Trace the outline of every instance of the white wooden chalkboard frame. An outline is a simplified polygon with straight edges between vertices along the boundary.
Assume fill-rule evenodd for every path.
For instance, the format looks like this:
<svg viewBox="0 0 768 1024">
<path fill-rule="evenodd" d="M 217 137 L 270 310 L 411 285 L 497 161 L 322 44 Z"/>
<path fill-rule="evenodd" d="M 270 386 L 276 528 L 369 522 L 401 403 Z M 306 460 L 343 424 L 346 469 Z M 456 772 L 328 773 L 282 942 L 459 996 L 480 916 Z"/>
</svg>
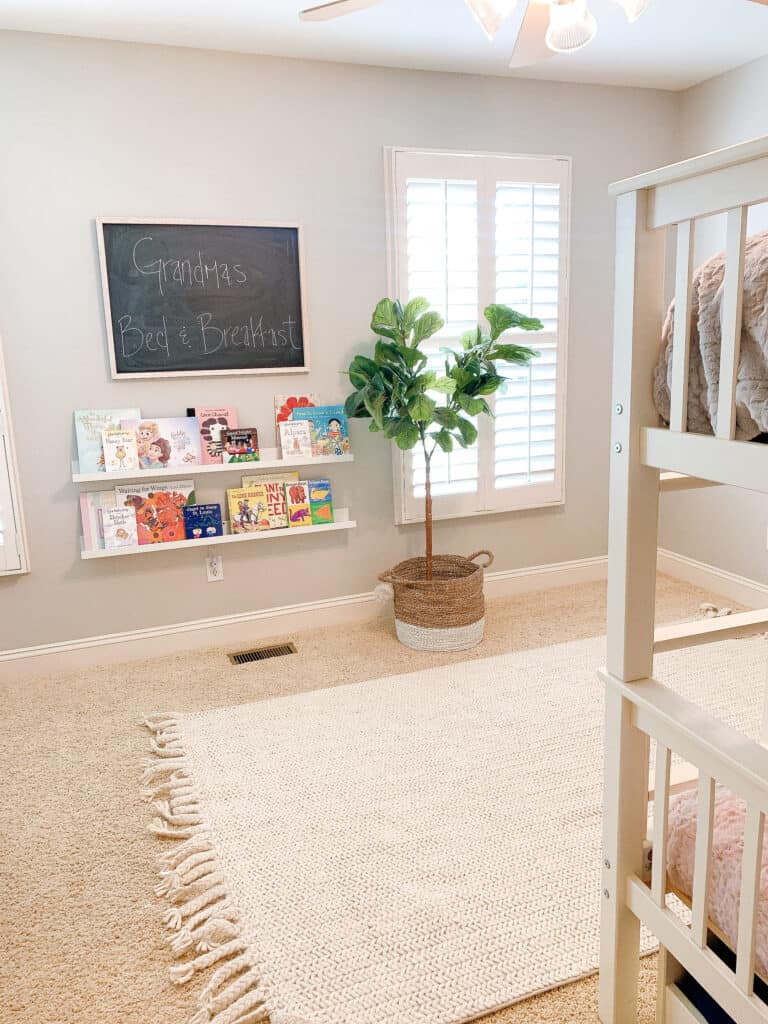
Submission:
<svg viewBox="0 0 768 1024">
<path fill-rule="evenodd" d="M 96 224 L 107 342 L 112 380 L 153 379 L 210 376 L 269 375 L 305 373 L 310 372 L 310 337 L 306 306 L 305 289 L 306 277 L 305 270 L 303 225 L 299 223 L 263 221 L 188 219 L 162 219 L 147 217 L 97 217 Z M 103 226 L 109 224 L 186 225 L 209 227 L 258 227 L 294 229 L 297 233 L 304 363 L 300 366 L 288 367 L 144 372 L 117 372 L 111 308 L 104 239 Z"/>
</svg>

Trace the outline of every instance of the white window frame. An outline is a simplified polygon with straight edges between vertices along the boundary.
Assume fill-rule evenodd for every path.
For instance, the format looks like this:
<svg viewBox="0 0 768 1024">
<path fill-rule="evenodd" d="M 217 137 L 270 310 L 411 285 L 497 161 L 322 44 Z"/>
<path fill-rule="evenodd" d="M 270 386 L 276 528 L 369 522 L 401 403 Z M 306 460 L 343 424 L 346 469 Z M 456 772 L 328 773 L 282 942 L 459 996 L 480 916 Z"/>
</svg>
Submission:
<svg viewBox="0 0 768 1024">
<path fill-rule="evenodd" d="M 21 491 L 15 445 L 11 421 L 9 391 L 4 362 L 2 340 L 0 336 L 0 504 L 10 509 L 13 520 L 15 547 L 19 565 L 6 569 L 4 564 L 0 564 L 0 577 L 24 574 L 30 571 L 27 538 L 21 498 Z M 2 460 L 6 461 L 7 473 L 3 471 Z"/>
<path fill-rule="evenodd" d="M 560 236 L 559 236 L 558 290 L 558 327 L 554 335 L 557 343 L 556 412 L 554 481 L 495 489 L 493 419 L 488 416 L 478 416 L 479 442 L 478 491 L 476 493 L 433 496 L 433 518 L 437 520 L 494 514 L 563 505 L 565 503 L 565 416 L 566 416 L 572 159 L 566 156 L 458 152 L 450 150 L 424 150 L 411 147 L 385 147 L 386 214 L 387 214 L 387 279 L 389 296 L 407 299 L 407 239 L 402 198 L 407 177 L 473 179 L 478 182 L 478 237 L 495 237 L 495 224 L 483 223 L 483 217 L 495 206 L 496 181 L 530 181 L 560 185 Z M 395 521 L 397 525 L 424 522 L 423 501 L 411 495 L 411 456 L 393 446 Z M 495 253 L 490 246 L 478 246 L 479 317 L 483 309 L 496 300 L 491 282 L 495 281 Z M 537 337 L 551 337 L 551 332 L 509 335 L 535 349 Z M 515 177 L 501 173 L 505 162 L 515 161 Z M 494 206 L 488 206 L 492 189 Z M 493 409 L 494 396 L 488 399 Z"/>
</svg>

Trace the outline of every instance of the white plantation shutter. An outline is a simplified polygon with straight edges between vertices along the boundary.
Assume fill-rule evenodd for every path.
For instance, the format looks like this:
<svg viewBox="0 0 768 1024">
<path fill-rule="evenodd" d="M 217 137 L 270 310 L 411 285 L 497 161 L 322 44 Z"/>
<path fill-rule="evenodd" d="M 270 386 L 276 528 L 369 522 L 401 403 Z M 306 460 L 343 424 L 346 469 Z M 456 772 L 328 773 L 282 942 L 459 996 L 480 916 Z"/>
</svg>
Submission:
<svg viewBox="0 0 768 1024">
<path fill-rule="evenodd" d="M 8 404 L 8 392 L 4 375 L 2 352 L 0 347 L 0 575 L 27 571 L 24 547 L 17 473 L 14 458 L 13 440 L 11 434 Z"/>
<path fill-rule="evenodd" d="M 478 417 L 479 441 L 470 449 L 455 449 L 449 456 L 437 451 L 432 462 L 434 516 L 444 518 L 558 504 L 563 501 L 563 437 L 568 215 L 570 162 L 563 158 L 468 155 L 404 150 L 389 150 L 391 228 L 390 292 L 404 302 L 422 294 L 446 321 L 444 329 L 429 342 L 429 367 L 444 373 L 442 347 L 456 346 L 462 333 L 480 322 L 484 306 L 497 301 L 543 321 L 543 332 L 510 331 L 505 337 L 538 350 L 540 354 L 529 367 L 502 366 L 509 381 L 505 392 L 489 398 L 496 418 Z M 395 455 L 397 522 L 417 521 L 423 518 L 424 460 L 417 448 L 411 456 Z"/>
</svg>

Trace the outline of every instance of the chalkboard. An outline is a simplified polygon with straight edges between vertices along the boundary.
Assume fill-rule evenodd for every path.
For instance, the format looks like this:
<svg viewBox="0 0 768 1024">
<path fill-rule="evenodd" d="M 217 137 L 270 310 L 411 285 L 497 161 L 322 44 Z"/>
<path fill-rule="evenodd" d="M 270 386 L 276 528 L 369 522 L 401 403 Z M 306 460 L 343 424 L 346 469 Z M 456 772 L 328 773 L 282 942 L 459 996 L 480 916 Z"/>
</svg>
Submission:
<svg viewBox="0 0 768 1024">
<path fill-rule="evenodd" d="M 110 361 L 113 378 L 222 374 L 307 372 L 309 365 L 301 286 L 301 232 L 298 226 L 217 224 L 195 222 L 111 220 L 97 221 Z"/>
</svg>

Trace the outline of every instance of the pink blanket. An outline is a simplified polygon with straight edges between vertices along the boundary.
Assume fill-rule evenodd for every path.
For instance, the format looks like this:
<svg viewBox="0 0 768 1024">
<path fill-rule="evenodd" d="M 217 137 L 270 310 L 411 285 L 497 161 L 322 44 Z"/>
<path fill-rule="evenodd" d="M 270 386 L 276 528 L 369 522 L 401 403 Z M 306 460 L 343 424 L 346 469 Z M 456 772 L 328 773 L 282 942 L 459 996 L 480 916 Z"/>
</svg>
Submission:
<svg viewBox="0 0 768 1024">
<path fill-rule="evenodd" d="M 707 915 L 735 951 L 737 941 L 745 815 L 745 802 L 731 793 L 727 788 L 717 785 L 713 833 L 713 843 Z M 669 815 L 668 858 L 668 880 L 670 885 L 689 897 L 692 893 L 697 815 L 697 789 L 684 791 L 671 801 Z M 764 978 L 768 978 L 768 836 L 764 836 L 762 855 L 761 885 L 756 934 L 756 969 Z"/>
</svg>

